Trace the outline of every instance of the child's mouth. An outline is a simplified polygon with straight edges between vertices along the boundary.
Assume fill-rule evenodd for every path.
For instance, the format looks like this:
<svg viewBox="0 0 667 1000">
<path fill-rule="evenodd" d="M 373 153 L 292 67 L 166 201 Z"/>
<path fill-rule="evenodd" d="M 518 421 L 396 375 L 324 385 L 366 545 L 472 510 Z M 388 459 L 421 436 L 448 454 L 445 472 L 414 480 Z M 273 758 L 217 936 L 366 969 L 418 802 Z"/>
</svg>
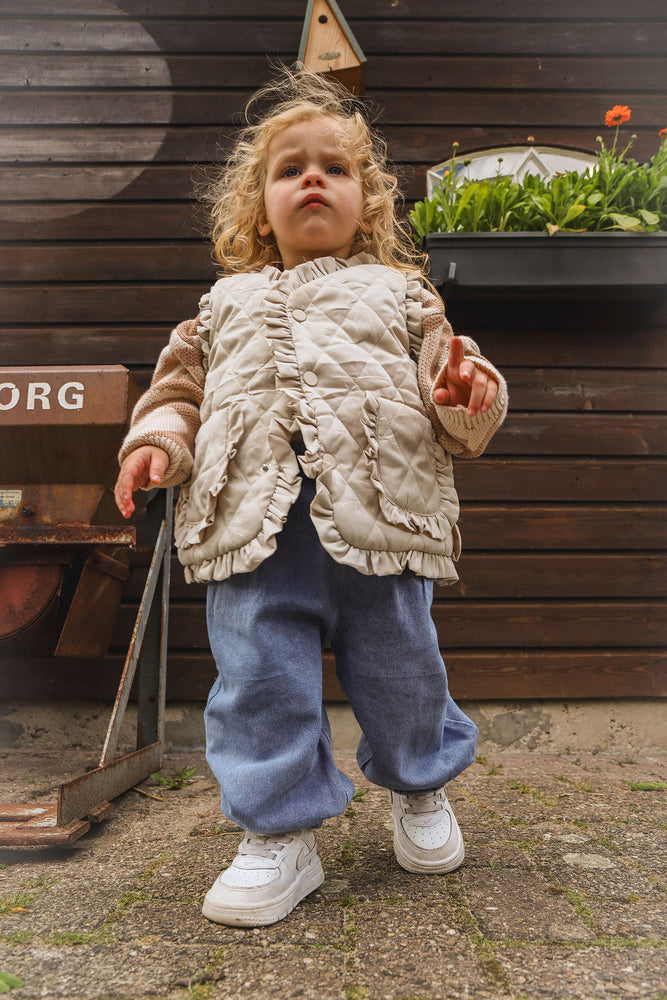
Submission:
<svg viewBox="0 0 667 1000">
<path fill-rule="evenodd" d="M 306 207 L 316 206 L 325 207 L 326 203 L 324 199 L 320 195 L 314 194 L 306 197 L 302 203 L 302 208 L 308 208 Z"/>
</svg>

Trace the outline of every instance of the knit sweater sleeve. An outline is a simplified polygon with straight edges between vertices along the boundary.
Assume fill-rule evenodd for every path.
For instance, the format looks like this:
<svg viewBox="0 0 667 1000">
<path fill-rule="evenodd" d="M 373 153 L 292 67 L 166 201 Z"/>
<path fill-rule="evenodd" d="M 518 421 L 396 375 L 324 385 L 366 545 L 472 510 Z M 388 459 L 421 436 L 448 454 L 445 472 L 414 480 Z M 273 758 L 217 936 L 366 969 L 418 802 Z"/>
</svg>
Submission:
<svg viewBox="0 0 667 1000">
<path fill-rule="evenodd" d="M 152 445 L 163 449 L 169 456 L 169 465 L 160 486 L 166 487 L 181 484 L 187 480 L 192 470 L 195 437 L 200 426 L 200 407 L 203 397 L 205 375 L 202 359 L 201 340 L 197 331 L 197 320 L 189 320 L 179 324 L 173 331 L 168 344 L 160 354 L 149 389 L 142 395 L 133 411 L 130 427 L 119 454 L 119 463 L 132 451 L 144 445 Z"/>
<path fill-rule="evenodd" d="M 498 393 L 492 406 L 487 412 L 469 416 L 464 406 L 443 406 L 433 401 L 433 391 L 442 381 L 446 374 L 451 339 L 454 334 L 445 314 L 444 305 L 440 297 L 425 287 L 422 292 L 422 340 L 418 363 L 418 377 L 422 398 L 438 439 L 445 449 L 457 457 L 472 458 L 481 455 L 491 438 L 506 416 L 508 404 L 508 395 L 506 381 L 493 365 L 481 355 L 479 348 L 471 338 L 461 337 L 465 355 L 480 369 L 485 372 L 498 383 Z"/>
</svg>

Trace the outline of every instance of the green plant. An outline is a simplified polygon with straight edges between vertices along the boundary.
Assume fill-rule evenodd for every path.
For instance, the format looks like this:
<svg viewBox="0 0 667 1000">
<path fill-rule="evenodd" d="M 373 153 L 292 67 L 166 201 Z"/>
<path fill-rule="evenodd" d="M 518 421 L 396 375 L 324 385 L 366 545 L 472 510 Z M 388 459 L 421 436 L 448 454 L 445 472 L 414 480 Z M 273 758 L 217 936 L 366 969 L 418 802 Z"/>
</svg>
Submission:
<svg viewBox="0 0 667 1000">
<path fill-rule="evenodd" d="M 97 930 L 88 932 L 65 931 L 61 932 L 53 930 L 48 935 L 46 939 L 50 944 L 68 946 L 75 946 L 85 944 L 97 945 L 114 943 L 115 940 L 109 932 L 102 930 Z"/>
<path fill-rule="evenodd" d="M 213 984 L 208 984 L 194 983 L 189 986 L 183 996 L 183 1000 L 206 1000 L 210 995 L 213 988 Z"/>
<path fill-rule="evenodd" d="M 19 945 L 29 944 L 32 943 L 36 936 L 36 932 L 15 930 L 6 934 L 0 935 L 0 941 L 8 944 Z"/>
<path fill-rule="evenodd" d="M 618 149 L 618 127 L 630 119 L 631 111 L 627 106 L 617 105 L 606 113 L 605 124 L 615 128 L 613 141 L 609 149 L 601 136 L 596 137 L 599 147 L 596 164 L 582 173 L 573 170 L 557 174 L 547 179 L 528 173 L 520 183 L 503 174 L 501 157 L 495 177 L 479 180 L 465 178 L 463 169 L 469 161 L 461 162 L 457 157 L 458 143 L 453 143 L 453 153 L 440 185 L 430 197 L 416 203 L 408 217 L 415 234 L 419 239 L 432 232 L 507 232 L 546 231 L 552 235 L 561 230 L 580 232 L 618 230 L 633 232 L 648 232 L 667 230 L 667 129 L 660 130 L 661 141 L 659 149 L 646 164 L 626 157 L 636 137 L 632 136 L 622 151 Z"/>
<path fill-rule="evenodd" d="M 353 863 L 356 853 L 357 845 L 348 838 L 345 838 L 341 849 L 341 860 L 346 863 L 349 864 Z"/>
<path fill-rule="evenodd" d="M 159 785 L 170 790 L 176 790 L 192 783 L 191 779 L 196 772 L 196 768 L 181 768 L 172 770 L 170 775 L 162 775 L 156 772 L 151 774 L 151 778 Z"/>
<path fill-rule="evenodd" d="M 627 783 L 631 790 L 638 791 L 658 791 L 667 789 L 667 783 L 659 781 L 633 782 L 627 782 Z"/>
<path fill-rule="evenodd" d="M 25 912 L 34 903 L 37 896 L 25 891 L 20 891 L 9 897 L 0 898 L 0 916 L 11 913 Z"/>
<path fill-rule="evenodd" d="M 8 992 L 13 988 L 19 988 L 24 985 L 23 981 L 18 977 L 10 973 L 4 972 L 0 972 L 0 995 Z"/>
</svg>

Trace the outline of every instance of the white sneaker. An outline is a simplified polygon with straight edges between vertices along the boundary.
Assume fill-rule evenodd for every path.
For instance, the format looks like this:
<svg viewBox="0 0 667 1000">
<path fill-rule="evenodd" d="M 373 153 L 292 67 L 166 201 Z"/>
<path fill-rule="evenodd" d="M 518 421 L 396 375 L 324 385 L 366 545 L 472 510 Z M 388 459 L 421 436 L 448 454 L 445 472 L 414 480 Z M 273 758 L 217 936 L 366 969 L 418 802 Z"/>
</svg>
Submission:
<svg viewBox="0 0 667 1000">
<path fill-rule="evenodd" d="M 204 916 L 214 922 L 234 926 L 261 926 L 271 924 L 284 918 L 305 897 L 324 882 L 324 874 L 317 852 L 315 833 L 311 830 L 298 830 L 283 834 L 270 836 L 248 833 L 239 846 L 238 853 L 230 867 L 223 871 L 206 895 L 202 910 Z"/>
<path fill-rule="evenodd" d="M 405 869 L 414 873 L 443 873 L 452 871 L 460 866 L 464 858 L 464 846 L 459 827 L 448 800 L 444 786 L 434 791 L 408 794 L 390 792 L 394 825 L 394 849 L 397 861 Z"/>
</svg>

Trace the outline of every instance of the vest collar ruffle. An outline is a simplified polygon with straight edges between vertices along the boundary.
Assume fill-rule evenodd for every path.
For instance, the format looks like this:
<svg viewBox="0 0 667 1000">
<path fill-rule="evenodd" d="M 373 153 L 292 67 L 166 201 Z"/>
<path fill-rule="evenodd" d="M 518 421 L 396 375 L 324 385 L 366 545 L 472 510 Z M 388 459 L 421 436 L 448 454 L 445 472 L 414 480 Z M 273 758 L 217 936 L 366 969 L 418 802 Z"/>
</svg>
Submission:
<svg viewBox="0 0 667 1000">
<path fill-rule="evenodd" d="M 261 269 L 261 273 L 265 274 L 275 281 L 289 280 L 294 285 L 310 281 L 346 268 L 367 264 L 381 264 L 376 257 L 366 253 L 360 253 L 347 258 L 339 258 L 331 256 L 323 257 L 305 261 L 288 270 L 281 270 L 272 265 L 267 264 Z"/>
</svg>

